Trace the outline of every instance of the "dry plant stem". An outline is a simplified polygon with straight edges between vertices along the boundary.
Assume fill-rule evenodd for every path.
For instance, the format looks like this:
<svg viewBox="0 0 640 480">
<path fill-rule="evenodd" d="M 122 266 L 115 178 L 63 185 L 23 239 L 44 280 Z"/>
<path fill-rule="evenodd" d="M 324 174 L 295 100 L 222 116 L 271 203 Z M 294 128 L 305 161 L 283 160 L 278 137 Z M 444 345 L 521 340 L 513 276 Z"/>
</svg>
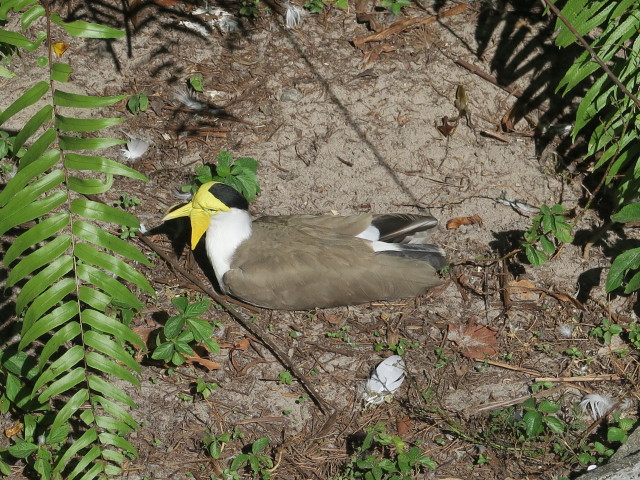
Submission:
<svg viewBox="0 0 640 480">
<path fill-rule="evenodd" d="M 619 375 L 613 374 L 603 374 L 599 375 L 582 376 L 574 377 L 540 377 L 533 379 L 537 382 L 584 382 L 607 381 L 613 381 L 622 379 Z"/>
<path fill-rule="evenodd" d="M 517 89 L 508 86 L 500 85 L 495 77 L 485 72 L 478 67 L 463 60 L 459 59 L 454 61 L 456 64 L 466 69 L 475 74 L 494 85 L 502 89 L 513 96 L 518 98 L 521 96 L 521 92 Z M 498 139 L 508 142 L 508 140 Z"/>
<path fill-rule="evenodd" d="M 564 16 L 558 8 L 549 0 L 542 0 L 542 3 L 548 7 L 565 25 L 583 47 L 588 51 L 592 58 L 605 72 L 621 91 L 631 99 L 635 103 L 636 107 L 640 109 L 640 99 L 633 95 L 601 59 L 600 59 L 595 51 L 584 38 Z"/>
<path fill-rule="evenodd" d="M 476 415 L 484 411 L 491 410 L 501 409 L 524 402 L 530 398 L 542 398 L 550 396 L 567 388 L 566 386 L 558 386 L 548 390 L 543 390 L 534 394 L 522 396 L 517 398 L 483 404 L 469 408 L 466 412 L 469 417 Z"/>
<path fill-rule="evenodd" d="M 177 272 L 184 276 L 225 309 L 241 326 L 264 344 L 284 367 L 291 371 L 294 376 L 298 379 L 304 389 L 323 414 L 327 415 L 330 411 L 332 407 L 317 393 L 308 380 L 279 348 L 272 341 L 268 339 L 266 334 L 260 327 L 249 322 L 239 313 L 235 311 L 225 299 L 224 299 L 211 288 L 205 285 L 194 275 L 182 267 L 170 256 L 156 245 L 153 241 L 138 232 L 137 237 L 162 258 Z"/>
<path fill-rule="evenodd" d="M 583 441 L 589 435 L 606 419 L 618 408 L 619 408 L 622 402 L 618 401 L 601 417 L 595 421 L 581 434 L 579 438 L 579 442 Z"/>
<path fill-rule="evenodd" d="M 444 12 L 440 15 L 436 15 L 422 18 L 411 18 L 404 20 L 397 21 L 388 28 L 378 33 L 355 39 L 353 43 L 356 48 L 361 48 L 365 43 L 383 40 L 388 37 L 396 34 L 412 26 L 421 25 L 428 25 L 435 22 L 437 20 L 459 14 L 465 11 L 468 6 L 465 4 L 460 4 Z"/>
</svg>

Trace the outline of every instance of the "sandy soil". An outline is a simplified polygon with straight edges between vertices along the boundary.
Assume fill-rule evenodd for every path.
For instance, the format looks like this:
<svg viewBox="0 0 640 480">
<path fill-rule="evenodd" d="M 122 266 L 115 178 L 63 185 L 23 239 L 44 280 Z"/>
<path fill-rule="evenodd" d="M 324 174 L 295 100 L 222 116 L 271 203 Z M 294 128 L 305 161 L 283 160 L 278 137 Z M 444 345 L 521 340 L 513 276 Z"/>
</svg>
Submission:
<svg viewBox="0 0 640 480">
<path fill-rule="evenodd" d="M 225 348 L 210 358 L 222 366 L 218 371 L 186 366 L 170 372 L 161 364 L 145 361 L 141 389 L 127 389 L 139 406 L 134 415 L 144 426 L 130 438 L 142 456 L 127 465 L 125 478 L 180 478 L 188 471 L 200 480 L 219 473 L 242 447 L 263 436 L 271 438 L 271 453 L 281 461 L 274 474 L 281 478 L 327 478 L 341 472 L 364 428 L 381 421 L 395 434 L 397 421 L 409 418 L 405 441 L 418 442 L 440 467 L 423 478 L 554 478 L 569 471 L 553 455 L 543 463 L 522 453 L 481 446 L 472 436 L 489 428 L 491 403 L 527 396 L 534 378 L 568 375 L 580 368 L 583 373 L 622 373 L 631 359 L 612 361 L 612 354 L 587 335 L 603 314 L 603 276 L 612 252 L 594 248 L 588 261 L 581 256 L 584 242 L 566 246 L 548 266 L 532 269 L 521 254 L 492 262 L 519 247 L 516 240 L 533 216 L 496 200 L 518 200 L 533 206 L 561 202 L 570 207 L 583 204 L 589 179 L 566 138 L 540 134 L 546 125 L 563 127 L 570 109 L 550 93 L 555 72 L 561 65 L 548 38 L 553 28 L 540 15 L 509 5 L 505 11 L 482 9 L 480 4 L 441 4 L 441 13 L 456 7 L 456 14 L 355 48 L 353 40 L 371 34 L 369 23 L 356 21 L 356 11 L 329 9 L 322 15 L 306 15 L 298 28 L 286 29 L 281 15 L 263 12 L 252 22 L 240 18 L 241 30 L 229 34 L 212 28 L 203 36 L 178 24 L 183 20 L 204 22 L 214 17 L 190 15 L 192 7 L 147 5 L 134 18 L 137 26 L 124 41 L 107 43 L 74 39 L 65 57 L 75 69 L 74 91 L 92 94 L 147 93 L 152 103 L 148 111 L 133 117 L 122 104 L 120 114 L 130 117 L 123 131 L 154 143 L 150 151 L 131 164 L 150 178 L 148 185 L 120 180 L 105 200 L 114 203 L 123 192 L 139 197 L 142 203 L 132 210 L 148 228 L 158 227 L 167 208 L 180 202 L 172 192 L 189 182 L 195 166 L 212 161 L 221 149 L 259 160 L 262 192 L 250 209 L 253 214 L 388 212 L 428 212 L 442 220 L 434 239 L 457 264 L 446 273 L 447 285 L 427 297 L 390 304 L 377 304 L 320 312 L 259 312 L 254 322 L 284 351 L 333 410 L 324 416 L 299 384 L 284 385 L 277 382 L 284 365 L 222 310 L 211 309 L 205 317 L 222 325 L 216 332 Z M 409 380 L 392 402 L 364 410 L 361 398 L 365 378 L 390 350 L 375 351 L 373 345 L 400 342 L 413 345 L 405 354 Z M 196 288 L 158 258 L 153 269 L 142 269 L 158 291 L 135 326 L 156 331 L 174 311 L 169 299 L 179 295 L 196 296 Z M 463 348 L 451 340 L 451 331 L 472 321 L 497 333 L 495 365 L 474 362 L 462 354 Z M 204 74 L 205 91 L 198 99 L 222 110 L 189 112 L 175 97 L 195 71 Z M 621 395 L 630 386 L 613 382 L 606 384 L 559 387 L 551 396 L 571 406 L 587 390 Z M 205 431 L 226 432 L 236 427 L 245 435 L 228 444 L 222 459 L 213 461 L 202 448 Z M 435 126 L 459 114 L 454 104 L 459 85 L 467 92 L 469 114 L 447 138 Z M 373 20 L 382 28 L 407 17 L 431 17 L 434 6 L 406 8 L 406 17 L 376 13 Z M 97 3 L 94 11 L 73 5 L 75 17 L 123 24 L 108 8 Z M 221 386 L 207 400 L 193 392 L 197 377 Z M 577 225 L 583 239 L 603 221 L 590 212 Z M 576 345 L 596 360 L 590 364 L 578 363 L 561 352 Z M 444 227 L 450 218 L 478 216 L 481 221 L 449 230 Z M 462 60 L 497 78 L 501 87 L 455 63 Z M 13 99 L 24 84 L 3 80 L 4 97 Z M 172 252 L 168 231 L 150 237 L 159 248 Z M 619 298 L 611 306 L 613 313 L 630 315 L 629 299 Z M 198 265 L 187 253 L 178 260 L 201 275 Z M 568 339 L 557 333 L 560 326 L 571 326 L 574 334 Z M 484 465 L 476 463 L 480 453 L 493 459 Z M 600 245 L 611 246 L 617 238 L 606 237 Z"/>
</svg>

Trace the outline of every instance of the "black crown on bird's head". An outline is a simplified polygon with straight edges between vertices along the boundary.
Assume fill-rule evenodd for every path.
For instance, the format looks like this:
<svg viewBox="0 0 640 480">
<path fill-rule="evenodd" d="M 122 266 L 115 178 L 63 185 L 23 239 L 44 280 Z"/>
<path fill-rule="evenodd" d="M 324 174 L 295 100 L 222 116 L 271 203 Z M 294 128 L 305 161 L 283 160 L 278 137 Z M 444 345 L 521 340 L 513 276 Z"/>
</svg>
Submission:
<svg viewBox="0 0 640 480">
<path fill-rule="evenodd" d="M 249 203 L 244 197 L 244 196 L 232 187 L 223 183 L 215 183 L 209 188 L 209 192 L 220 201 L 230 208 L 237 208 L 239 209 L 248 210 Z"/>
</svg>

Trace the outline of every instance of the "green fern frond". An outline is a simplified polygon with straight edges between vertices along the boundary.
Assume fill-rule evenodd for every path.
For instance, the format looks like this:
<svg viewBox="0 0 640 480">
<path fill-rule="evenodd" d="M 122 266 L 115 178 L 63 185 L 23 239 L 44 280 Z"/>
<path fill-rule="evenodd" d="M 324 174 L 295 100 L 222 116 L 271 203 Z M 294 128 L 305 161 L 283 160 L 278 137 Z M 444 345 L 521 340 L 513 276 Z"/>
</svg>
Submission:
<svg viewBox="0 0 640 480">
<path fill-rule="evenodd" d="M 21 33 L 0 29 L 0 42 L 29 52 L 44 46 L 49 53 L 48 79 L 30 86 L 0 114 L 0 126 L 12 119 L 20 118 L 28 108 L 39 107 L 20 127 L 11 145 L 19 170 L 0 192 L 0 236 L 10 231 L 19 233 L 2 259 L 8 271 L 6 287 L 17 289 L 16 310 L 20 324 L 20 341 L 4 350 L 0 356 L 0 381 L 6 386 L 0 397 L 0 409 L 23 410 L 24 430 L 4 452 L 28 462 L 42 478 L 93 478 L 119 474 L 124 459 L 137 454 L 125 437 L 138 426 L 127 409 L 136 407 L 130 396 L 107 379 L 114 378 L 138 386 L 139 366 L 125 347 L 128 343 L 142 349 L 143 343 L 130 327 L 117 319 L 116 314 L 122 308 L 139 311 L 144 305 L 132 289 L 132 285 L 149 295 L 155 295 L 150 282 L 131 265 L 135 262 L 151 265 L 145 255 L 133 245 L 108 232 L 107 224 L 140 228 L 135 215 L 84 197 L 107 192 L 117 176 L 147 181 L 144 175 L 101 154 L 88 155 L 126 142 L 119 139 L 83 136 L 90 132 L 98 132 L 121 123 L 123 118 L 82 118 L 81 111 L 108 107 L 122 101 L 124 96 L 101 97 L 67 92 L 57 87 L 56 82 L 67 82 L 72 71 L 70 65 L 52 61 L 49 37 L 40 31 L 33 40 Z M 39 21 L 58 25 L 70 35 L 84 38 L 111 39 L 123 37 L 124 32 L 102 25 L 82 21 L 66 22 L 35 0 L 0 0 L 0 21 L 19 14 L 23 30 Z M 67 423 L 75 417 L 84 427 L 71 431 Z M 8 471 L 8 466 L 0 459 L 0 473 Z"/>
</svg>

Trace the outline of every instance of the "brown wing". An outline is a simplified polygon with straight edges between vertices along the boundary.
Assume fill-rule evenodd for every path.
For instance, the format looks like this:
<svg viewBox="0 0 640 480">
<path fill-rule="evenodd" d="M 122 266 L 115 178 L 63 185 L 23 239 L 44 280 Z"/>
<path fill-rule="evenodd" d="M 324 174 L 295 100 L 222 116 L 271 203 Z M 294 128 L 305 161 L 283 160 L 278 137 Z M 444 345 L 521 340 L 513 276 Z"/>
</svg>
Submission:
<svg viewBox="0 0 640 480">
<path fill-rule="evenodd" d="M 374 216 L 371 214 L 362 214 L 358 215 L 342 216 L 318 215 L 294 215 L 272 216 L 266 216 L 256 219 L 253 223 L 267 223 L 283 225 L 294 228 L 308 228 L 315 230 L 319 228 L 328 230 L 341 235 L 355 236 L 365 231 L 367 227 L 371 225 Z"/>
<path fill-rule="evenodd" d="M 223 280 L 229 293 L 247 302 L 267 308 L 296 310 L 358 304 L 378 300 L 386 300 L 422 295 L 427 288 L 440 283 L 434 268 L 424 261 L 379 253 L 374 253 L 364 240 L 336 234 L 329 230 L 306 227 L 294 228 L 284 222 L 261 222 L 254 223 L 253 236 L 241 245 L 232 261 L 232 269 L 225 274 Z"/>
</svg>

